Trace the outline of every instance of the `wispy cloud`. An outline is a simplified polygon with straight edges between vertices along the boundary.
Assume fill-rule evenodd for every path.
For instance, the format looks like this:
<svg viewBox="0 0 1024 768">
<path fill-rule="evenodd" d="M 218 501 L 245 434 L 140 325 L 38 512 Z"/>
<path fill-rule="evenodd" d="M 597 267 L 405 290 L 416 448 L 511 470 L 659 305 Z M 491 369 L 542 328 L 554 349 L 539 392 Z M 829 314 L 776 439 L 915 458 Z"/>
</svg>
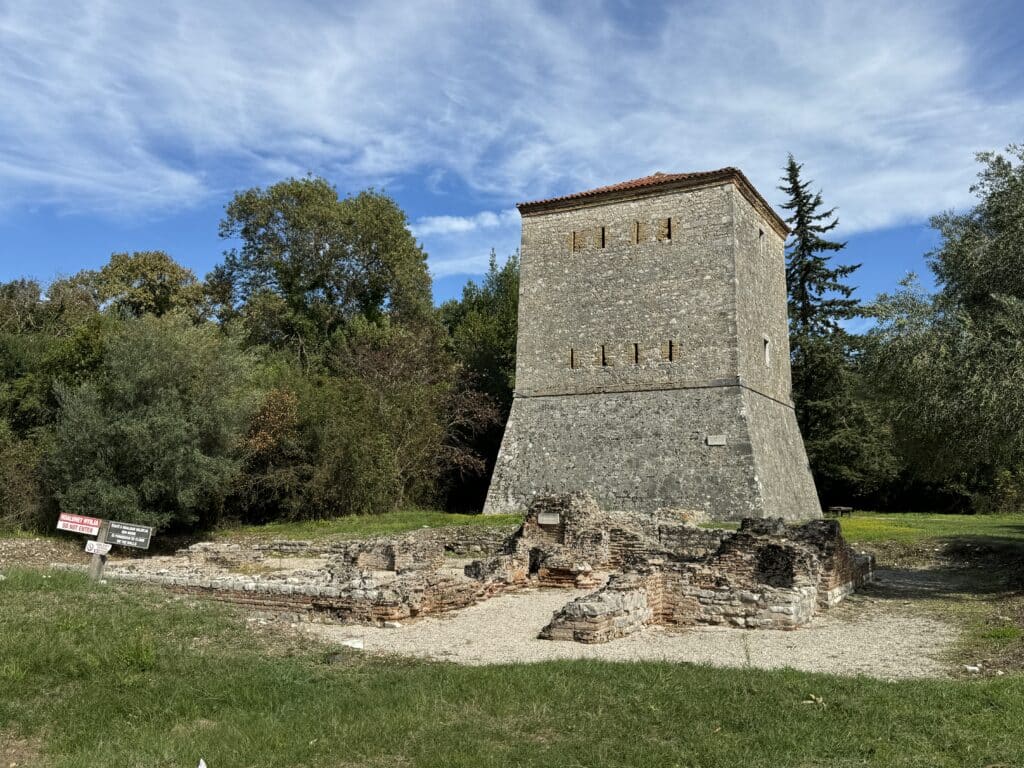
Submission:
<svg viewBox="0 0 1024 768">
<path fill-rule="evenodd" d="M 422 217 L 412 224 L 411 230 L 416 237 L 455 235 L 461 235 L 482 230 L 491 230 L 499 228 L 506 228 L 519 223 L 519 215 L 516 209 L 509 209 L 498 212 L 482 211 L 472 216 L 456 216 L 446 215 Z"/>
<path fill-rule="evenodd" d="M 970 22 L 976 8 L 931 1 L 865 9 L 862 4 L 796 2 L 762 7 L 739 1 L 653 8 L 646 4 L 580 2 L 552 10 L 547 3 L 361 2 L 335 4 L 183 1 L 167 6 L 128 2 L 54 3 L 9 0 L 0 7 L 0 93 L 0 197 L 6 200 L 136 214 L 189 204 L 242 187 L 309 170 L 327 175 L 347 190 L 370 184 L 397 189 L 417 187 L 443 205 L 447 181 L 477 202 L 483 212 L 472 216 L 429 216 L 415 221 L 417 235 L 452 247 L 434 271 L 457 269 L 472 259 L 466 248 L 483 242 L 512 243 L 514 200 L 548 196 L 650 173 L 739 165 L 771 199 L 786 152 L 793 151 L 839 209 L 846 234 L 918 220 L 945 207 L 965 205 L 975 169 L 971 153 L 1023 138 L 1024 94 L 987 82 L 991 35 L 1019 34 L 1023 20 L 996 26 Z M 999 70 L 1024 72 L 1019 56 Z"/>
</svg>

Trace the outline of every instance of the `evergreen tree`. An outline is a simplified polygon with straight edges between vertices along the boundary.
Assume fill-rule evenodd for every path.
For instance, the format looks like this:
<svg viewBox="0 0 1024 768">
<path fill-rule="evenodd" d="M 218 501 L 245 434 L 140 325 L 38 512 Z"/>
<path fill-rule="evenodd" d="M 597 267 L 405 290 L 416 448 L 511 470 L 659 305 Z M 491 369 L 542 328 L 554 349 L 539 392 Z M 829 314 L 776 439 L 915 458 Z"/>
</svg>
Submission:
<svg viewBox="0 0 1024 768">
<path fill-rule="evenodd" d="M 834 208 L 822 211 L 823 202 L 821 192 L 811 192 L 811 181 L 803 181 L 800 176 L 802 166 L 789 154 L 783 184 L 778 188 L 790 197 L 782 207 L 793 213 L 786 221 L 792 227 L 791 237 L 787 247 L 787 265 L 786 270 L 790 317 L 794 336 L 818 335 L 839 329 L 838 320 L 856 315 L 858 311 L 858 301 L 850 297 L 854 289 L 843 281 L 860 267 L 860 265 L 833 266 L 830 262 L 832 253 L 842 250 L 847 244 L 828 240 L 824 237 L 838 226 Z"/>
<path fill-rule="evenodd" d="M 781 189 L 790 197 L 782 207 L 792 213 L 787 220 L 793 230 L 787 246 L 787 268 L 793 396 L 797 416 L 820 496 L 825 501 L 845 502 L 875 493 L 895 476 L 897 468 L 890 446 L 890 437 L 865 389 L 858 367 L 858 339 L 842 328 L 841 321 L 861 313 L 857 299 L 851 297 L 854 289 L 844 281 L 861 265 L 832 265 L 831 256 L 846 246 L 826 237 L 838 224 L 834 208 L 824 210 L 821 192 L 811 192 L 811 182 L 801 180 L 801 165 L 789 154 Z"/>
</svg>

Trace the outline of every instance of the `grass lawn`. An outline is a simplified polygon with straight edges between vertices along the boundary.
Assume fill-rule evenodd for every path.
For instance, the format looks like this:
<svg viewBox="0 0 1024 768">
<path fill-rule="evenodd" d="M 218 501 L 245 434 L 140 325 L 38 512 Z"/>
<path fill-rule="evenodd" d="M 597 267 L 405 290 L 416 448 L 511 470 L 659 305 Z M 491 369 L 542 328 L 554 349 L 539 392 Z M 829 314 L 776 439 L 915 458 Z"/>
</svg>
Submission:
<svg viewBox="0 0 1024 768">
<path fill-rule="evenodd" d="M 483 515 L 455 514 L 432 510 L 417 510 L 413 509 L 375 515 L 347 516 L 323 520 L 271 523 L 263 525 L 252 525 L 225 527 L 216 532 L 217 537 L 237 537 L 271 539 L 319 539 L 331 537 L 359 537 L 381 535 L 414 530 L 425 527 L 439 527 L 457 525 L 486 526 L 501 526 L 517 524 L 523 520 L 520 515 Z"/>
<path fill-rule="evenodd" d="M 789 768 L 820 766 L 1014 766 L 1024 764 L 1024 677 L 890 683 L 867 679 L 847 679 L 787 671 L 725 670 L 662 663 L 616 664 L 582 662 L 474 668 L 416 661 L 376 660 L 279 637 L 254 635 L 233 608 L 173 599 L 168 593 L 116 586 L 94 587 L 75 574 L 8 571 L 0 586 L 0 757 L 5 744 L 21 743 L 20 764 L 55 768 L 194 767 L 203 756 L 211 768 L 317 768 L 331 766 L 785 766 Z"/>
<path fill-rule="evenodd" d="M 1024 514 L 1008 515 L 952 515 L 909 513 L 877 513 L 857 512 L 854 516 L 841 518 L 842 531 L 847 540 L 863 543 L 880 541 L 893 542 L 914 542 L 929 539 L 942 539 L 967 537 L 1024 541 Z"/>
</svg>

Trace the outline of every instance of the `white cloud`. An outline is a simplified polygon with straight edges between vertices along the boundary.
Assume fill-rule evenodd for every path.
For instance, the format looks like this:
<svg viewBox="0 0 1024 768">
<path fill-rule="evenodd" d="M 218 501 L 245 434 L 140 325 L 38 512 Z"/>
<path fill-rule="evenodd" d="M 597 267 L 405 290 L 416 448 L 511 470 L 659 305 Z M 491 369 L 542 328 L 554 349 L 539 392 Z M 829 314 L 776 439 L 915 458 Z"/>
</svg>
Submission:
<svg viewBox="0 0 1024 768">
<path fill-rule="evenodd" d="M 494 250 L 501 259 L 516 251 L 519 244 L 520 218 L 517 210 L 513 208 L 500 211 L 482 211 L 472 216 L 429 216 L 418 219 L 411 226 L 412 233 L 422 241 L 430 256 L 431 270 L 435 278 L 463 274 L 478 274 L 486 269 L 490 252 Z"/>
<path fill-rule="evenodd" d="M 416 221 L 417 234 L 435 245 L 437 273 L 487 258 L 470 252 L 486 242 L 513 243 L 511 202 L 569 192 L 650 173 L 739 165 L 771 200 L 787 150 L 793 152 L 839 210 L 845 234 L 918 220 L 945 207 L 965 205 L 975 170 L 972 153 L 1021 139 L 1024 96 L 1016 89 L 987 87 L 978 60 L 988 41 L 966 19 L 978 10 L 928 1 L 890 6 L 830 3 L 671 5 L 659 12 L 644 4 L 574 3 L 557 12 L 538 0 L 496 4 L 440 2 L 314 4 L 186 0 L 167 6 L 128 2 L 52 3 L 10 0 L 0 7 L 0 93 L 0 199 L 144 214 L 308 170 L 329 175 L 344 191 L 368 184 L 419 188 L 439 199 L 458 187 L 486 211 L 473 216 L 429 216 Z"/>
<path fill-rule="evenodd" d="M 490 230 L 498 228 L 506 228 L 519 223 L 519 215 L 517 209 L 508 209 L 499 212 L 483 211 L 471 216 L 453 216 L 447 215 L 422 217 L 412 224 L 411 230 L 415 236 L 420 237 L 443 235 L 460 235 L 483 230 Z"/>
</svg>

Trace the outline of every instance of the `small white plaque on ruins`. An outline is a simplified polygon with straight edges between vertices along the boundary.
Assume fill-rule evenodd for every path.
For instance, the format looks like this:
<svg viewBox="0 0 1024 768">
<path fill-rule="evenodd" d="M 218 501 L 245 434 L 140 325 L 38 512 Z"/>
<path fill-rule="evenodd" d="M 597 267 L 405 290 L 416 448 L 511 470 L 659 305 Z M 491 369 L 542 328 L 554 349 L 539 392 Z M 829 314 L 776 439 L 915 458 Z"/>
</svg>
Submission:
<svg viewBox="0 0 1024 768">
<path fill-rule="evenodd" d="M 559 525 L 561 521 L 560 514 L 551 512 L 539 512 L 537 518 L 538 525 Z"/>
<path fill-rule="evenodd" d="M 726 435 L 720 434 L 714 434 L 716 435 L 709 434 L 707 437 L 707 446 L 724 446 L 727 442 Z"/>
</svg>

